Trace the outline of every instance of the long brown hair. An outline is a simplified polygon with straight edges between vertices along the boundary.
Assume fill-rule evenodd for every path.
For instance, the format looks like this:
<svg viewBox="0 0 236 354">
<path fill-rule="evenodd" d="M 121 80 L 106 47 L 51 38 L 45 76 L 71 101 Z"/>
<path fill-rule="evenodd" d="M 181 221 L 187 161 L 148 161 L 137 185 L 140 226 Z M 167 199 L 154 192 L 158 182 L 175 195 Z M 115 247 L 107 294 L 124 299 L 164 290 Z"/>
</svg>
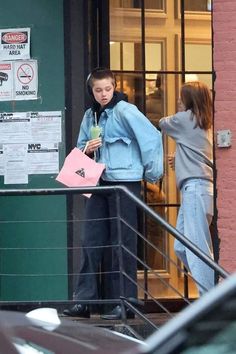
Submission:
<svg viewBox="0 0 236 354">
<path fill-rule="evenodd" d="M 196 126 L 198 126 L 202 129 L 206 130 L 210 128 L 212 124 L 212 102 L 211 93 L 207 85 L 201 82 L 197 81 L 190 82 L 184 83 L 181 89 L 180 96 L 186 110 L 191 110 L 193 114 L 196 118 Z"/>
</svg>

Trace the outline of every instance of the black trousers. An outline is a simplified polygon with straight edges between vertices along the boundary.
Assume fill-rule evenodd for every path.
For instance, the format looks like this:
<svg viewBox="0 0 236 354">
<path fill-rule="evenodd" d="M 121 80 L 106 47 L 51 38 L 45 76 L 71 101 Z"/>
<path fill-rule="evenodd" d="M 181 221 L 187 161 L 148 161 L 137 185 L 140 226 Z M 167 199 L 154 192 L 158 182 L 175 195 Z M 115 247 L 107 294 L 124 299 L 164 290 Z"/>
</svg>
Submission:
<svg viewBox="0 0 236 354">
<path fill-rule="evenodd" d="M 109 194 L 99 195 L 93 195 L 87 200 L 86 205 L 85 219 L 84 230 L 82 244 L 83 248 L 81 257 L 80 272 L 76 289 L 75 294 L 76 299 L 81 300 L 99 299 L 101 295 L 106 298 L 119 298 L 121 294 L 126 297 L 137 297 L 137 286 L 124 276 L 124 292 L 120 294 L 119 254 L 120 250 L 118 244 L 117 220 L 115 218 L 117 215 L 115 193 L 109 192 Z M 121 193 L 121 217 L 137 231 L 137 209 L 134 202 Z M 122 242 L 135 256 L 137 253 L 137 237 L 136 233 L 123 223 L 121 223 L 121 232 Z M 123 250 L 122 253 L 124 271 L 136 282 L 137 280 L 137 263 L 136 259 Z M 100 185 L 121 185 L 125 186 L 138 197 L 140 197 L 141 189 L 141 182 L 119 182 L 115 183 L 111 182 L 101 181 Z M 98 274 L 102 263 L 105 274 L 103 292 L 99 287 Z M 103 247 L 95 248 L 102 245 Z"/>
</svg>

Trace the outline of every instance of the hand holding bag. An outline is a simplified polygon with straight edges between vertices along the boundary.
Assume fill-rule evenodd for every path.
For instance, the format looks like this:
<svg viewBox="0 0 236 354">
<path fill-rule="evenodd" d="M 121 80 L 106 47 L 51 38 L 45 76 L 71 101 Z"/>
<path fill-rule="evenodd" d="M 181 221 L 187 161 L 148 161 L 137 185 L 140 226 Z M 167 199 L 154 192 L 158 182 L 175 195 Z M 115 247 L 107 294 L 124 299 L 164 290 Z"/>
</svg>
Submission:
<svg viewBox="0 0 236 354">
<path fill-rule="evenodd" d="M 98 163 L 89 157 L 85 154 L 86 146 L 83 152 L 76 147 L 75 147 L 66 158 L 64 162 L 63 166 L 56 178 L 56 180 L 69 187 L 85 187 L 96 186 L 102 173 L 105 168 L 105 164 Z M 90 198 L 91 194 L 84 194 L 86 196 Z"/>
</svg>

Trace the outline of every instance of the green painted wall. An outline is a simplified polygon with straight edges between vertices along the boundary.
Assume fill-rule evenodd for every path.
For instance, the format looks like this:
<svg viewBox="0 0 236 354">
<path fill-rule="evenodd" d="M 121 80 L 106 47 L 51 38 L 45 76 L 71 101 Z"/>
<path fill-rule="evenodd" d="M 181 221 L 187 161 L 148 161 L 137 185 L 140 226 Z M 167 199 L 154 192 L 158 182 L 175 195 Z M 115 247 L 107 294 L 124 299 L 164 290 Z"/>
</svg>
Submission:
<svg viewBox="0 0 236 354">
<path fill-rule="evenodd" d="M 67 250 L 66 198 L 62 196 L 47 196 L 15 197 L 0 197 L 0 301 L 7 301 L 62 300 L 67 299 Z M 65 105 L 64 78 L 64 54 L 63 11 L 63 0 L 9 0 L 0 4 L 0 28 L 31 27 L 31 59 L 38 59 L 39 99 L 35 100 L 8 102 L 0 102 L 0 112 L 49 111 L 62 111 L 63 121 L 62 119 L 63 141 L 60 145 L 60 165 L 65 157 L 65 132 L 64 109 Z M 29 183 L 25 185 L 4 185 L 2 176 L 0 176 L 0 189 L 45 188 L 59 187 L 54 175 L 47 175 L 29 175 Z"/>
</svg>

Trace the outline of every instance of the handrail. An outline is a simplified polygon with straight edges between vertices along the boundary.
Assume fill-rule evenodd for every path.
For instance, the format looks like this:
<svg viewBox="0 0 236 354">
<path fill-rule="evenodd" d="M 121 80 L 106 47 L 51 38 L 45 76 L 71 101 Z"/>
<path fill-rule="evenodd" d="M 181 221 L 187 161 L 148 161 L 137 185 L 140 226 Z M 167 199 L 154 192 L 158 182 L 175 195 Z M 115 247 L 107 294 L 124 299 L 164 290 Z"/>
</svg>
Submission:
<svg viewBox="0 0 236 354">
<path fill-rule="evenodd" d="M 5 189 L 0 190 L 0 196 L 12 196 L 35 195 L 59 195 L 92 193 L 95 192 L 99 194 L 107 193 L 105 192 L 110 191 L 119 191 L 124 193 L 140 207 L 153 219 L 159 223 L 162 227 L 183 244 L 189 249 L 197 256 L 220 275 L 223 279 L 229 276 L 229 273 L 220 266 L 215 262 L 206 254 L 193 243 L 160 216 L 141 200 L 129 191 L 126 187 L 117 185 L 115 186 L 102 186 L 90 187 L 68 188 L 60 188 L 38 189 L 23 189 L 19 190 L 15 189 Z"/>
<path fill-rule="evenodd" d="M 130 192 L 128 188 L 120 185 L 116 185 L 112 186 L 81 187 L 71 188 L 59 188 L 37 189 L 0 189 L 0 196 L 38 196 L 61 195 L 65 196 L 77 194 L 104 194 L 112 192 L 116 194 L 116 199 L 117 213 L 116 217 L 117 221 L 117 226 L 119 254 L 120 270 L 119 268 L 120 280 L 120 299 L 86 300 L 81 300 L 81 303 L 96 304 L 120 304 L 122 308 L 122 317 L 123 325 L 126 326 L 126 314 L 125 307 L 128 307 L 132 311 L 140 318 L 154 329 L 158 327 L 136 308 L 134 304 L 124 297 L 124 277 L 128 278 L 131 282 L 135 282 L 124 271 L 123 262 L 122 250 L 124 250 L 136 259 L 147 270 L 152 272 L 164 285 L 165 281 L 157 273 L 135 255 L 131 254 L 129 250 L 122 244 L 121 231 L 121 224 L 122 222 L 132 229 L 132 226 L 126 223 L 121 216 L 120 203 L 121 192 L 129 198 L 143 211 L 156 222 L 165 230 L 178 240 L 194 253 L 198 257 L 215 271 L 223 278 L 229 277 L 229 273 L 215 262 L 206 254 L 182 234 L 159 215 L 149 206 L 140 199 Z M 168 314 L 167 309 L 155 298 L 152 295 L 145 286 L 135 283 L 144 293 L 148 297 L 161 309 Z M 33 301 L 4 301 L 5 304 L 29 304 Z M 53 301 L 54 304 L 65 304 L 69 301 Z M 168 284 L 171 289 L 176 291 L 176 294 L 180 295 L 180 293 L 174 289 L 172 285 Z M 190 303 L 185 296 L 181 298 L 188 304 Z M 149 245 L 156 249 L 155 245 L 152 245 L 150 241 L 146 240 Z M 36 301 L 39 305 L 43 303 L 45 304 L 45 301 Z M 132 230 L 135 231 L 139 237 L 141 235 L 137 230 Z M 181 268 L 176 264 L 175 264 L 178 269 Z M 52 303 L 52 301 L 47 302 L 47 304 Z M 169 258 L 166 254 L 165 258 Z M 183 273 L 186 277 L 186 272 Z M 142 235 L 143 240 L 145 236 Z"/>
</svg>

